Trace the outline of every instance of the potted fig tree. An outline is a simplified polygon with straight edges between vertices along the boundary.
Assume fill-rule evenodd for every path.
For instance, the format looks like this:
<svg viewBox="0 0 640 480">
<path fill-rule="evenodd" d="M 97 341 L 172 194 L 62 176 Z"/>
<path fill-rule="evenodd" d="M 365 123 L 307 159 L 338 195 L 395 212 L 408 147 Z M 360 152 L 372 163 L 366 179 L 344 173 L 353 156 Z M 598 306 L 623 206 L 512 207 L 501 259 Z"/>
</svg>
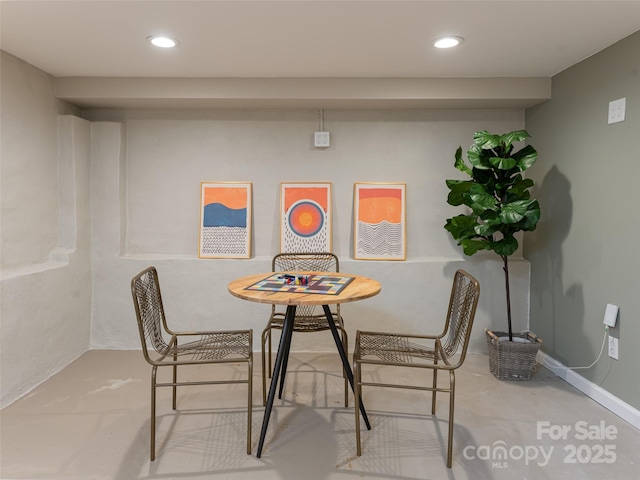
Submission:
<svg viewBox="0 0 640 480">
<path fill-rule="evenodd" d="M 508 380 L 529 380 L 535 367 L 536 356 L 542 341 L 528 330 L 514 334 L 512 329 L 511 302 L 509 280 L 509 257 L 518 249 L 518 242 L 515 236 L 518 232 L 534 230 L 540 218 L 540 209 L 538 201 L 531 198 L 530 189 L 534 184 L 533 180 L 523 177 L 523 173 L 534 164 L 537 158 L 537 151 L 530 144 L 514 152 L 514 143 L 524 141 L 530 135 L 524 130 L 517 130 L 502 135 L 492 134 L 487 131 L 479 131 L 474 134 L 474 142 L 467 152 L 468 163 L 463 159 L 461 146 L 455 153 L 455 168 L 468 176 L 466 180 L 445 180 L 450 191 L 447 201 L 451 206 L 467 206 L 466 212 L 448 219 L 444 227 L 462 247 L 464 254 L 471 256 L 481 250 L 491 250 L 500 257 L 504 274 L 506 298 L 507 332 L 485 330 L 488 347 L 491 373 L 499 379 Z"/>
</svg>

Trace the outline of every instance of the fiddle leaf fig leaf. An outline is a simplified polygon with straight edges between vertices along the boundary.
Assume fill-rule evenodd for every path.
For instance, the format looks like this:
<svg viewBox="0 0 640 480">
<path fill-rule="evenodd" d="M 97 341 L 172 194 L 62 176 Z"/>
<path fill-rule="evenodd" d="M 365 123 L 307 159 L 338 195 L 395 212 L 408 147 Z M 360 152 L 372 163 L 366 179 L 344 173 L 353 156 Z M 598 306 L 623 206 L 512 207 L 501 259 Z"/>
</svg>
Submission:
<svg viewBox="0 0 640 480">
<path fill-rule="evenodd" d="M 467 174 L 472 177 L 472 172 L 471 170 L 466 164 L 463 158 L 462 157 L 462 148 L 458 147 L 455 154 L 455 162 L 454 164 L 455 168 L 462 172 Z"/>
<path fill-rule="evenodd" d="M 489 249 L 491 244 L 488 240 L 484 239 L 471 239 L 463 239 L 460 243 L 463 249 L 464 254 L 471 256 L 481 250 Z"/>
<path fill-rule="evenodd" d="M 528 195 L 527 189 L 533 186 L 534 182 L 530 179 L 523 179 L 520 174 L 515 177 L 517 180 L 510 186 L 509 193 L 516 195 L 520 197 L 526 192 Z"/>
<path fill-rule="evenodd" d="M 500 213 L 499 217 L 502 222 L 506 224 L 513 224 L 518 222 L 523 219 L 527 210 L 530 201 L 522 200 L 524 201 L 516 201 L 503 205 Z"/>
<path fill-rule="evenodd" d="M 489 222 L 477 225 L 474 229 L 475 233 L 480 236 L 485 237 L 489 237 L 498 231 L 499 225 L 494 222 Z"/>
<path fill-rule="evenodd" d="M 463 215 L 462 214 L 446 220 L 445 229 L 449 231 L 453 237 L 455 239 L 459 241 L 464 238 L 470 237 L 475 235 L 474 227 L 477 225 L 477 221 L 473 216 Z"/>
<path fill-rule="evenodd" d="M 472 167 L 482 170 L 487 170 L 491 168 L 491 164 L 487 155 L 476 145 L 472 145 L 468 151 L 467 156 Z"/>
<path fill-rule="evenodd" d="M 506 134 L 500 136 L 500 140 L 504 145 L 509 146 L 513 143 L 524 140 L 531 136 L 524 130 L 519 130 L 517 131 L 513 131 Z"/>
<path fill-rule="evenodd" d="M 502 223 L 501 222 L 498 215 L 498 211 L 496 210 L 485 210 L 479 217 L 483 222 L 495 224 L 499 225 Z"/>
<path fill-rule="evenodd" d="M 489 160 L 492 167 L 496 168 L 500 170 L 507 170 L 511 169 L 516 166 L 516 161 L 512 158 L 491 157 Z"/>
<path fill-rule="evenodd" d="M 533 165 L 537 159 L 537 152 L 532 146 L 527 146 L 517 152 L 512 156 L 515 160 L 520 170 L 521 171 L 525 171 Z"/>
<path fill-rule="evenodd" d="M 501 180 L 500 182 L 496 182 L 496 189 L 501 191 L 515 184 L 521 179 L 521 175 L 517 175 L 515 176 L 510 176 L 506 178 Z"/>
<path fill-rule="evenodd" d="M 540 218 L 540 209 L 538 201 L 534 199 L 530 204 L 525 214 L 525 221 L 522 229 L 527 231 L 531 231 L 535 229 Z"/>
<path fill-rule="evenodd" d="M 469 191 L 474 184 L 475 183 L 471 181 L 455 180 L 446 180 L 446 184 L 450 191 L 447 201 L 450 205 L 457 206 L 465 204 L 464 197 Z"/>
<path fill-rule="evenodd" d="M 530 192 L 526 191 L 520 194 L 514 192 L 510 190 L 503 195 L 503 204 L 509 204 L 518 201 L 526 201 L 530 199 Z"/>
<path fill-rule="evenodd" d="M 496 198 L 492 195 L 486 192 L 481 186 L 477 185 L 472 185 L 469 191 L 473 207 L 476 205 L 482 207 L 482 209 L 492 209 L 496 207 L 497 202 Z"/>
<path fill-rule="evenodd" d="M 474 133 L 474 144 L 480 148 L 486 150 L 492 149 L 500 144 L 500 136 L 491 134 L 485 130 Z"/>
<path fill-rule="evenodd" d="M 472 173 L 472 177 L 474 181 L 480 184 L 486 185 L 485 189 L 486 188 L 490 190 L 495 180 L 494 174 L 491 170 L 487 169 L 484 170 L 480 169 L 473 168 Z"/>
<path fill-rule="evenodd" d="M 497 241 L 491 243 L 491 249 L 499 255 L 507 257 L 511 255 L 517 250 L 518 246 L 518 242 L 513 235 L 506 235 L 501 239 Z"/>
</svg>

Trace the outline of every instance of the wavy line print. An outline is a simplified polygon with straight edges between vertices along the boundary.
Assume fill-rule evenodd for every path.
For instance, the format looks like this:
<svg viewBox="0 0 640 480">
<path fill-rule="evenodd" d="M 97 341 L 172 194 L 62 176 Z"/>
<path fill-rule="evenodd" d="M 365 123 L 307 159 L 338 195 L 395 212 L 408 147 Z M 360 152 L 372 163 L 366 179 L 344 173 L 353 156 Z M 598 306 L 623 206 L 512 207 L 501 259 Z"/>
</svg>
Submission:
<svg viewBox="0 0 640 480">
<path fill-rule="evenodd" d="M 400 257 L 403 253 L 403 237 L 402 224 L 394 224 L 385 221 L 375 224 L 371 224 L 362 222 L 358 222 L 358 241 L 356 247 L 358 253 L 363 256 L 382 257 Z"/>
</svg>

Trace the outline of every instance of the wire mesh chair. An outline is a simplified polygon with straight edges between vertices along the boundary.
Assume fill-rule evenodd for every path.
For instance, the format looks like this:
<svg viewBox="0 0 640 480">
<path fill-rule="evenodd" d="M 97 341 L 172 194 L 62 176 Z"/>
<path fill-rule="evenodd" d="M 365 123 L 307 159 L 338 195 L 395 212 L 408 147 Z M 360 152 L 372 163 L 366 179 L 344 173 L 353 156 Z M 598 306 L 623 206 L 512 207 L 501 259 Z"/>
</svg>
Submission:
<svg viewBox="0 0 640 480">
<path fill-rule="evenodd" d="M 316 252 L 312 253 L 281 253 L 274 256 L 272 260 L 272 272 L 339 272 L 339 260 L 335 254 L 326 252 Z M 267 374 L 271 378 L 272 366 L 272 341 L 271 330 L 276 329 L 282 330 L 285 316 L 285 309 L 280 306 L 272 305 L 271 314 L 265 328 L 262 333 L 262 362 L 263 404 L 266 405 L 266 382 Z M 327 319 L 323 311 L 316 312 L 315 306 L 303 305 L 297 307 L 293 328 L 293 332 L 318 332 L 330 329 Z M 339 305 L 331 306 L 331 311 L 336 327 L 341 333 L 341 339 L 345 352 L 348 352 L 348 339 Z M 346 375 L 343 371 L 345 388 L 344 398 L 345 406 L 348 406 L 348 380 Z"/>
<path fill-rule="evenodd" d="M 363 386 L 374 386 L 432 391 L 432 414 L 435 414 L 437 392 L 449 393 L 449 410 L 447 467 L 451 468 L 452 452 L 455 385 L 455 372 L 464 362 L 471 332 L 480 291 L 480 286 L 476 279 L 463 270 L 458 270 L 454 277 L 448 310 L 443 332 L 437 336 L 361 331 L 356 332 L 354 355 L 354 387 L 355 405 L 359 404 Z M 429 369 L 433 372 L 432 386 L 393 384 L 362 380 L 362 369 L 364 365 L 421 368 Z M 357 455 L 361 456 L 360 417 L 357 409 L 355 409 Z M 449 371 L 449 382 L 447 387 L 438 387 L 437 374 L 440 370 Z M 451 358 L 458 354 L 456 361 Z"/>
<path fill-rule="evenodd" d="M 178 386 L 219 384 L 247 384 L 248 389 L 247 414 L 247 454 L 251 454 L 252 384 L 253 361 L 252 352 L 252 330 L 177 332 L 169 329 L 164 312 L 157 271 L 154 267 L 149 267 L 132 278 L 131 287 L 143 354 L 146 361 L 152 365 L 151 382 L 150 453 L 151 462 L 155 459 L 156 399 L 156 388 L 161 387 L 173 387 L 172 409 L 176 411 L 176 394 Z M 183 365 L 224 364 L 247 363 L 247 379 L 238 379 L 177 382 L 177 367 Z M 157 380 L 158 367 L 172 367 L 173 373 L 172 382 L 160 383 Z"/>
</svg>

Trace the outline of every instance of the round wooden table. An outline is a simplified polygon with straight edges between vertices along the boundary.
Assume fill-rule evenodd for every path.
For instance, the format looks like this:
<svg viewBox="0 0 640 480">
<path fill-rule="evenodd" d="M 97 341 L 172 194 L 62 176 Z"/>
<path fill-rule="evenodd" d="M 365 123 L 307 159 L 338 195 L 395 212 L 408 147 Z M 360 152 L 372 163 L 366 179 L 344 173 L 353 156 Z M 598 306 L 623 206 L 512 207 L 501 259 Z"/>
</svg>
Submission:
<svg viewBox="0 0 640 480">
<path fill-rule="evenodd" d="M 352 302 L 372 297 L 378 294 L 381 290 L 381 284 L 377 281 L 363 276 L 334 272 L 297 272 L 297 274 L 309 277 L 311 283 L 318 277 L 339 277 L 345 279 L 351 279 L 348 284 L 336 293 L 312 293 L 250 289 L 254 285 L 270 277 L 287 275 L 287 272 L 268 272 L 254 274 L 233 280 L 228 284 L 228 289 L 231 294 L 244 300 L 266 304 L 285 305 L 287 308 L 273 373 L 262 425 L 261 435 L 257 452 L 257 458 L 261 457 L 268 424 L 274 401 L 279 376 L 282 374 L 281 391 L 287 364 L 297 305 L 322 305 L 352 390 L 354 386 L 352 370 L 330 310 L 329 305 Z M 368 429 L 370 424 L 361 398 L 359 408 Z M 283 280 L 282 289 L 291 290 L 300 289 L 301 286 L 291 285 L 285 285 Z"/>
</svg>

